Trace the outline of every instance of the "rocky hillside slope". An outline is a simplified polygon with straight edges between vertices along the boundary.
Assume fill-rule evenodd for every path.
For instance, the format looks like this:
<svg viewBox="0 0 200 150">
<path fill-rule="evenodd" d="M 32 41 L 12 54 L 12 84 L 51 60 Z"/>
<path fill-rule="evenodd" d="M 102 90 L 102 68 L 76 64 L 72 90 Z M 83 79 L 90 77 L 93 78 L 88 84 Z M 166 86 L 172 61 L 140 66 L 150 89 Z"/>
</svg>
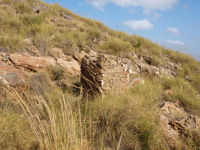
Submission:
<svg viewBox="0 0 200 150">
<path fill-rule="evenodd" d="M 136 35 L 131 35 L 110 29 L 100 22 L 78 16 L 56 4 L 50 5 L 37 0 L 0 0 L 0 140 L 0 149 L 114 149 L 120 150 L 137 149 L 200 149 L 200 63 L 191 56 L 162 47 L 157 44 Z"/>
</svg>

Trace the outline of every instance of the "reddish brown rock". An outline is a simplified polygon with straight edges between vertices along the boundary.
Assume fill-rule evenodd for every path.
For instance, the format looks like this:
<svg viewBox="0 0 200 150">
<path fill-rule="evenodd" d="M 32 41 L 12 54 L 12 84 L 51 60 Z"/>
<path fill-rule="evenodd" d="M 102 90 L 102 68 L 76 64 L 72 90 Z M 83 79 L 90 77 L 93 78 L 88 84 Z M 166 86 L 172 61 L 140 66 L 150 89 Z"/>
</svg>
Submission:
<svg viewBox="0 0 200 150">
<path fill-rule="evenodd" d="M 72 58 L 71 56 L 68 56 L 64 54 L 62 49 L 55 47 L 53 48 L 52 48 L 51 52 L 54 57 L 59 58 L 65 60 L 73 59 Z"/>
<path fill-rule="evenodd" d="M 78 62 L 72 58 L 70 59 L 72 60 L 67 61 L 60 59 L 57 60 L 57 63 L 64 68 L 67 74 L 73 76 L 75 76 L 80 75 L 81 71 L 80 66 Z"/>
<path fill-rule="evenodd" d="M 24 85 L 26 81 L 26 79 L 28 75 L 28 73 L 26 73 L 19 69 L 17 69 L 7 64 L 2 61 L 0 61 L 0 79 L 1 83 L 3 83 L 5 85 L 9 86 L 13 86 Z"/>
<path fill-rule="evenodd" d="M 74 59 L 75 59 L 79 62 L 81 63 L 83 58 L 86 56 L 89 57 L 93 57 L 91 56 L 96 57 L 97 55 L 97 53 L 91 50 L 89 51 L 91 52 L 87 53 L 83 51 L 76 53 L 73 55 Z"/>
<path fill-rule="evenodd" d="M 49 66 L 55 66 L 56 64 L 56 60 L 51 57 L 35 57 L 25 54 L 10 54 L 10 58 L 14 65 L 19 66 L 25 67 L 31 69 L 36 70 L 48 67 Z"/>
<path fill-rule="evenodd" d="M 128 66 L 126 60 L 124 59 L 109 55 L 104 54 L 100 54 L 96 56 L 90 56 L 86 55 L 82 60 L 81 67 L 81 82 L 83 90 L 83 96 L 86 97 L 87 95 L 92 96 L 96 94 L 97 93 L 101 93 L 103 97 L 105 92 L 107 92 L 111 91 L 120 92 L 129 87 L 129 77 Z"/>
<path fill-rule="evenodd" d="M 72 56 L 79 62 L 81 62 L 84 57 L 86 54 L 84 51 L 79 52 L 81 53 L 76 53 Z"/>
</svg>

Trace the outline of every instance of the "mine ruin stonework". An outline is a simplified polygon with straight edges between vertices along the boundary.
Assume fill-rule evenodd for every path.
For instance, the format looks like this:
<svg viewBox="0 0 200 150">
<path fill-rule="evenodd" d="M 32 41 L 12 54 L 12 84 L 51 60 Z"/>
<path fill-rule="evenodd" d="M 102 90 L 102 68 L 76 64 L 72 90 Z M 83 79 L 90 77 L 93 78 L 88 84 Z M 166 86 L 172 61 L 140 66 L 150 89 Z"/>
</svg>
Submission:
<svg viewBox="0 0 200 150">
<path fill-rule="evenodd" d="M 129 74 L 128 65 L 126 61 L 126 59 L 123 59 L 118 57 L 105 54 L 98 54 L 94 56 L 90 56 L 86 55 L 82 60 L 81 65 L 81 77 L 82 91 L 83 97 L 93 96 L 97 94 L 98 93 L 102 95 L 104 97 L 105 92 L 110 92 L 112 91 L 119 92 L 129 87 Z"/>
</svg>

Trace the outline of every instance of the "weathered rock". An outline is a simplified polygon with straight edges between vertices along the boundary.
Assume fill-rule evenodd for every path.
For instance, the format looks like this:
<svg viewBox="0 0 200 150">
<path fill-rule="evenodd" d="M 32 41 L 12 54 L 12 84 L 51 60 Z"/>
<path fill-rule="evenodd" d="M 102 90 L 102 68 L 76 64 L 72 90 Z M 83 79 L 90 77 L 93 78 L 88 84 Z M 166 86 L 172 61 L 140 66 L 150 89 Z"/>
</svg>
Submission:
<svg viewBox="0 0 200 150">
<path fill-rule="evenodd" d="M 62 49 L 55 47 L 53 48 L 52 48 L 51 52 L 53 55 L 54 56 L 58 58 L 65 59 L 66 57 L 67 56 L 63 53 Z"/>
<path fill-rule="evenodd" d="M 180 108 L 178 103 L 174 103 L 166 102 L 163 105 L 162 104 L 160 116 L 161 124 L 163 128 L 165 136 L 168 140 L 167 141 L 169 146 L 173 148 L 174 148 L 177 143 L 178 142 L 180 141 L 184 144 L 183 138 L 188 136 L 189 131 L 193 131 L 194 132 L 200 129 L 200 118 L 199 118 L 196 116 L 191 115 L 187 114 L 184 110 Z"/>
<path fill-rule="evenodd" d="M 24 85 L 26 81 L 27 73 L 24 72 L 11 66 L 7 64 L 2 61 L 0 61 L 0 77 L 1 83 L 3 83 L 5 85 L 9 86 L 13 86 Z"/>
<path fill-rule="evenodd" d="M 175 74 L 175 72 L 167 68 L 162 67 L 161 69 L 160 67 L 160 72 L 161 76 L 173 77 Z"/>
<path fill-rule="evenodd" d="M 9 53 L 0 52 L 0 60 L 6 63 L 9 61 Z"/>
<path fill-rule="evenodd" d="M 158 68 L 154 66 L 149 66 L 148 68 L 148 72 L 152 75 L 156 76 L 160 76 L 160 73 L 159 68 Z"/>
<path fill-rule="evenodd" d="M 148 74 L 156 76 L 160 76 L 160 73 L 159 68 L 158 68 L 154 66 L 150 65 L 140 62 L 139 64 L 138 62 L 138 65 L 140 68 L 142 74 Z"/>
<path fill-rule="evenodd" d="M 86 56 L 89 57 L 93 56 L 96 57 L 97 55 L 97 53 L 91 50 L 89 51 L 91 52 L 87 53 L 84 51 L 78 52 L 73 55 L 74 59 L 75 59 L 79 62 L 81 63 L 83 58 Z"/>
<path fill-rule="evenodd" d="M 84 51 L 80 51 L 82 52 L 76 53 L 73 55 L 74 59 L 75 59 L 79 62 L 81 63 L 83 58 L 85 57 L 86 53 Z"/>
<path fill-rule="evenodd" d="M 60 51 L 55 51 L 59 53 L 59 56 L 57 57 L 62 57 L 64 59 L 58 58 L 57 58 L 57 62 L 54 58 L 50 57 L 35 57 L 25 54 L 10 54 L 10 60 L 12 61 L 15 66 L 20 66 L 31 69 L 37 71 L 37 70 L 47 68 L 51 66 L 55 67 L 57 63 L 58 64 L 63 67 L 68 75 L 77 76 L 75 75 L 80 75 L 80 67 L 79 63 L 70 56 L 67 56 L 62 53 L 60 53 Z"/>
<path fill-rule="evenodd" d="M 141 73 L 146 74 L 149 72 L 148 69 L 148 65 L 141 62 L 140 62 L 136 64 L 140 67 Z"/>
<path fill-rule="evenodd" d="M 28 54 L 32 56 L 41 57 L 42 56 L 38 49 L 34 46 L 27 46 L 25 49 Z"/>
<path fill-rule="evenodd" d="M 68 15 L 64 14 L 63 13 L 63 17 L 67 20 L 73 20 L 73 18 Z"/>
<path fill-rule="evenodd" d="M 71 57 L 71 60 L 67 61 L 66 61 L 62 59 L 58 59 L 57 62 L 57 63 L 65 69 L 65 71 L 68 75 L 75 76 L 80 75 L 81 71 L 79 63 Z"/>
<path fill-rule="evenodd" d="M 59 59 L 66 60 L 64 61 L 69 61 L 73 59 L 72 56 L 69 56 L 64 54 L 62 49 L 55 47 L 53 49 L 52 47 L 51 53 L 53 56 Z"/>
<path fill-rule="evenodd" d="M 114 56 L 103 54 L 105 55 L 100 54 L 96 56 L 86 56 L 82 59 L 81 68 L 81 82 L 83 90 L 83 96 L 85 97 L 88 95 L 94 95 L 97 93 L 101 93 L 103 96 L 105 92 L 112 91 L 121 91 L 129 86 L 129 75 L 127 67 L 127 62 L 120 58 Z"/>
<path fill-rule="evenodd" d="M 138 65 L 133 64 L 129 66 L 128 67 L 130 75 L 131 74 L 140 74 L 140 67 L 139 69 Z"/>
<path fill-rule="evenodd" d="M 25 54 L 10 54 L 10 58 L 11 60 L 14 64 L 14 65 L 18 66 L 22 66 L 33 70 L 36 70 L 48 67 L 49 66 L 54 66 L 56 65 L 56 61 L 51 57 L 35 57 Z"/>
</svg>

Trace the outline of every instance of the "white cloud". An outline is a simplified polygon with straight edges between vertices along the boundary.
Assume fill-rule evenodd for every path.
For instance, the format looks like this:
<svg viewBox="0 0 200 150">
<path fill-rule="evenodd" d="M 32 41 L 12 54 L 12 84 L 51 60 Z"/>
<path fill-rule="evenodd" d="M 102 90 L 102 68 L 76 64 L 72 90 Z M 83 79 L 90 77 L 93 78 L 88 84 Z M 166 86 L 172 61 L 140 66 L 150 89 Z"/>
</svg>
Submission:
<svg viewBox="0 0 200 150">
<path fill-rule="evenodd" d="M 150 10 L 152 9 L 144 9 L 143 12 L 144 14 L 150 18 L 152 18 L 150 19 L 154 21 L 161 17 L 161 14 L 160 14 L 155 11 Z"/>
<path fill-rule="evenodd" d="M 153 28 L 154 26 L 149 20 L 145 19 L 141 20 L 132 20 L 123 22 L 124 26 L 125 25 L 133 30 L 149 30 Z"/>
<path fill-rule="evenodd" d="M 183 45 L 185 44 L 181 41 L 176 41 L 178 40 L 173 41 L 171 40 L 167 40 L 166 43 L 173 45 L 185 46 Z"/>
<path fill-rule="evenodd" d="M 173 27 L 168 27 L 166 30 L 166 31 L 171 33 L 175 35 L 179 35 L 180 33 L 178 29 Z"/>
<path fill-rule="evenodd" d="M 108 3 L 112 3 L 121 7 L 141 7 L 146 9 L 159 10 L 165 10 L 173 8 L 175 4 L 178 4 L 178 0 L 85 0 L 86 2 L 91 4 L 96 8 L 101 10 L 105 10 L 102 8 L 108 4 Z"/>
</svg>

